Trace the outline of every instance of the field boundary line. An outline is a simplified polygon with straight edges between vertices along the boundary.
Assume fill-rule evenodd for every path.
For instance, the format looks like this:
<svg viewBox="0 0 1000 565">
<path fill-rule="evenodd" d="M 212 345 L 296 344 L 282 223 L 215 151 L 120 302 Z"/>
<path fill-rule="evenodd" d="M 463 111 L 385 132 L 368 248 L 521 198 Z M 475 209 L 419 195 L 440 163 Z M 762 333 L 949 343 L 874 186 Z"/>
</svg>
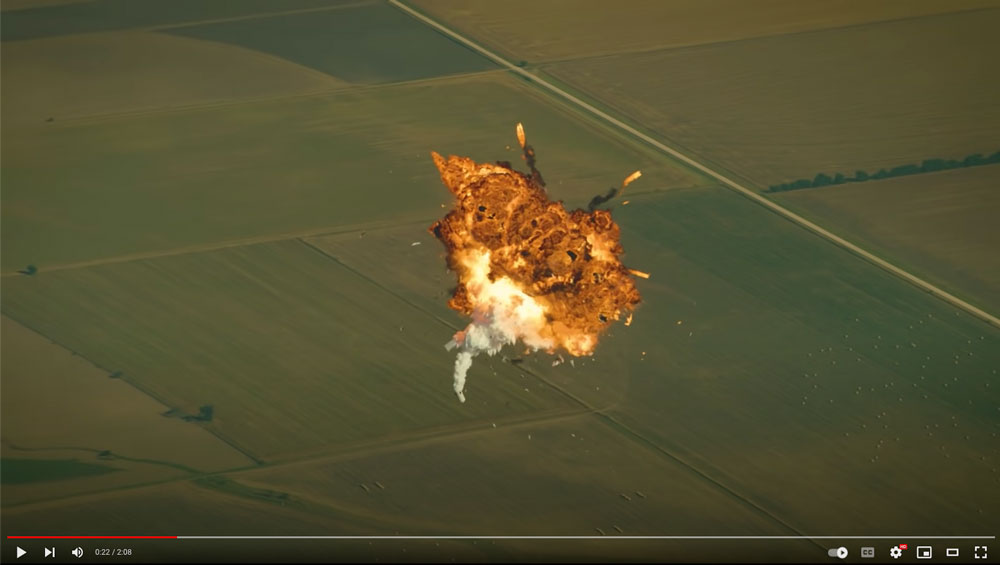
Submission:
<svg viewBox="0 0 1000 565">
<path fill-rule="evenodd" d="M 671 157 L 718 181 L 724 186 L 742 195 L 815 234 L 849 251 L 884 270 L 1000 329 L 1000 319 L 993 315 L 902 269 L 765 197 L 755 191 L 664 144 L 544 79 L 516 65 L 398 0 L 386 0 L 392 5 L 430 26 L 447 36 L 527 80 L 540 86 L 570 103 L 629 134 Z"/>
<path fill-rule="evenodd" d="M 232 248 L 269 243 L 275 243 L 300 239 L 354 233 L 364 231 L 376 231 L 412 225 L 431 224 L 434 218 L 409 220 L 397 223 L 391 220 L 376 221 L 366 224 L 350 224 L 338 226 L 330 226 L 297 232 L 293 232 L 256 236 L 239 239 L 181 247 L 159 251 L 139 252 L 85 261 L 44 266 L 38 269 L 37 274 L 146 260 L 168 257 L 216 251 Z M 0 273 L 0 278 L 27 276 L 20 271 Z"/>
<path fill-rule="evenodd" d="M 254 96 L 236 99 L 224 99 L 169 106 L 148 107 L 114 112 L 69 115 L 59 118 L 49 129 L 62 126 L 85 126 L 115 120 L 123 120 L 174 113 L 196 112 L 281 101 L 315 98 L 399 87 L 418 86 L 437 82 L 454 81 L 477 78 L 507 72 L 503 67 L 483 70 L 464 72 L 398 81 L 370 84 L 350 84 L 291 93 Z M 39 132 L 40 128 L 32 125 L 16 125 L 7 127 L 19 131 Z M 299 65 L 312 73 L 329 78 L 333 76 Z M 281 58 L 266 55 L 276 61 Z M 282 63 L 289 64 L 286 59 Z"/>
<path fill-rule="evenodd" d="M 79 358 L 96 369 L 110 375 L 113 371 L 102 365 L 86 354 L 79 352 L 23 320 L 18 318 L 6 311 L 0 311 L 0 315 L 49 342 L 54 346 Z M 256 465 L 260 465 L 264 462 L 244 447 L 217 430 L 206 426 L 198 426 L 203 431 L 245 457 Z M 151 399 L 166 408 L 171 409 L 177 408 L 158 395 L 129 377 L 119 379 L 137 392 Z M 11 445 L 6 439 L 1 442 Z M 215 473 L 213 472 L 201 472 L 205 473 Z"/>
<path fill-rule="evenodd" d="M 129 496 L 128 491 L 138 491 L 158 488 L 176 483 L 192 482 L 197 479 L 219 476 L 233 478 L 255 471 L 266 471 L 296 467 L 312 464 L 360 459 L 399 449 L 418 448 L 429 445 L 493 433 L 496 431 L 484 421 L 476 421 L 467 425 L 457 422 L 453 425 L 425 430 L 403 437 L 384 436 L 326 451 L 315 451 L 299 457 L 266 461 L 261 464 L 173 477 L 72 494 L 45 499 L 31 500 L 4 507 L 4 511 L 27 512 L 47 509 L 90 500 L 99 500 L 119 494 Z M 600 412 L 595 410 L 569 408 L 529 414 L 517 419 L 496 421 L 505 429 L 522 429 L 526 427 L 554 423 L 587 417 Z"/>
</svg>

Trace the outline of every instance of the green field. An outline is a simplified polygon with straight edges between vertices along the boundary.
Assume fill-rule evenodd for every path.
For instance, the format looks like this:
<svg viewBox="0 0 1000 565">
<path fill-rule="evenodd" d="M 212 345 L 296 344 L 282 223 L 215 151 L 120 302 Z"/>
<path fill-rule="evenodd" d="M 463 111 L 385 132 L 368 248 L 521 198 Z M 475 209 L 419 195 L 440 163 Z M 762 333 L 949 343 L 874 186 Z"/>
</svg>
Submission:
<svg viewBox="0 0 1000 565">
<path fill-rule="evenodd" d="M 0 468 L 5 482 L 3 500 L 4 506 L 141 483 L 184 477 L 197 472 L 207 472 L 246 467 L 253 461 L 194 424 L 161 416 L 169 408 L 140 392 L 120 378 L 109 378 L 110 372 L 96 367 L 88 360 L 4 316 L 2 320 L 3 354 L 0 358 L 0 372 L 3 378 L 0 400 Z M 24 478 L 8 484 L 9 472 Z M 17 461 L 35 461 L 27 467 Z"/>
<path fill-rule="evenodd" d="M 2 172 L 2 528 L 11 535 L 51 531 L 89 535 L 592 534 L 983 534 L 1000 527 L 997 488 L 999 331 L 594 119 L 382 2 L 329 3 L 228 3 L 150 2 L 148 10 L 120 11 L 111 0 L 4 12 Z M 998 82 L 971 53 L 994 52 L 999 10 L 926 15 L 958 8 L 930 3 L 839 4 L 841 12 L 815 4 L 777 2 L 780 19 L 733 4 L 713 29 L 701 4 L 589 5 L 552 19 L 566 5 L 510 6 L 501 13 L 468 4 L 450 12 L 458 26 L 663 140 L 760 186 L 789 177 L 993 150 Z M 622 230 L 626 265 L 652 274 L 636 283 L 644 298 L 630 327 L 615 325 L 592 356 L 554 365 L 552 356 L 515 347 L 473 363 L 465 405 L 451 391 L 453 356 L 442 345 L 468 321 L 445 306 L 455 280 L 427 226 L 447 211 L 450 197 L 429 157 L 430 150 L 523 166 L 513 134 L 523 121 L 551 197 L 578 208 L 637 168 L 644 175 L 610 206 Z M 792 193 L 776 196 L 835 232 L 954 287 L 992 292 L 990 231 L 993 166 Z M 501 560 L 519 557 L 643 558 L 652 546 L 538 546 L 470 541 L 342 546 L 367 560 L 431 559 Z M 687 14 L 656 30 L 657 18 L 686 6 Z M 801 541 L 798 556 L 821 550 L 819 542 Z"/>
<path fill-rule="evenodd" d="M 246 239 L 331 231 L 337 226 L 433 219 L 449 197 L 429 159 L 429 151 L 469 153 L 481 159 L 516 159 L 518 154 L 505 148 L 514 142 L 513 125 L 522 120 L 539 150 L 539 161 L 553 180 L 553 195 L 581 205 L 637 168 L 644 169 L 643 191 L 693 185 L 703 181 L 659 156 L 634 150 L 636 145 L 595 133 L 594 126 L 579 122 L 515 80 L 497 73 L 371 90 L 348 90 L 333 94 L 57 124 L 4 137 L 3 269 L 8 273 L 32 263 L 40 269 L 127 254 L 156 253 Z"/>
<path fill-rule="evenodd" d="M 850 233 L 853 239 L 864 246 L 925 277 L 991 312 L 1000 312 L 1000 258 L 997 254 L 995 218 L 1000 214 L 1000 191 L 996 191 L 1000 168 L 983 167 L 884 180 L 868 185 L 845 185 L 776 196 L 777 201 L 843 233 Z"/>
<path fill-rule="evenodd" d="M 284 0 L 279 3 L 268 0 L 244 0 L 240 2 L 230 2 L 215 0 L 180 0 L 148 2 L 140 9 L 123 9 L 122 3 L 112 0 L 97 0 L 86 2 L 73 2 L 57 3 L 41 2 L 33 3 L 16 0 L 12 2 L 5 2 L 5 7 L 20 8 L 15 10 L 5 10 L 0 29 L 4 42 L 58 36 L 150 27 L 208 20 L 259 16 L 266 14 L 287 11 L 338 8 L 355 0 Z M 29 4 L 22 7 L 16 4 Z"/>
<path fill-rule="evenodd" d="M 239 45 L 304 65 L 353 83 L 372 84 L 420 79 L 445 75 L 495 69 L 495 63 L 437 33 L 387 4 L 379 3 L 366 3 L 358 6 L 349 5 L 342 10 L 329 10 L 170 28 L 167 32 L 181 36 Z M 296 37 L 297 41 L 287 41 L 290 36 Z"/>
<path fill-rule="evenodd" d="M 534 63 L 723 42 L 862 24 L 872 22 L 996 6 L 995 0 L 967 0 L 944 3 L 931 0 L 883 0 L 878 2 L 774 0 L 713 0 L 708 2 L 699 0 L 626 0 L 610 3 L 597 0 L 511 0 L 503 3 L 505 9 L 495 9 L 491 0 L 415 0 L 412 4 L 439 20 L 453 26 L 516 60 L 522 59 Z"/>
<path fill-rule="evenodd" d="M 543 355 L 519 366 L 578 399 L 583 407 L 600 409 L 647 442 L 647 448 L 665 452 L 735 490 L 800 531 L 865 529 L 889 522 L 919 528 L 942 521 L 958 532 L 983 521 L 979 513 L 964 517 L 954 502 L 974 484 L 986 489 L 1000 479 L 994 470 L 995 448 L 983 451 L 995 433 L 996 417 L 990 382 L 1000 367 L 1000 350 L 995 330 L 723 189 L 698 189 L 635 197 L 632 205 L 616 208 L 629 263 L 654 275 L 640 284 L 644 299 L 630 328 L 615 327 L 592 359 L 552 368 Z M 410 248 L 408 239 L 421 240 L 415 232 L 400 229 L 383 243 L 334 236 L 315 241 L 344 263 L 378 281 L 395 281 L 393 292 L 435 315 L 447 316 L 433 292 L 440 288 L 423 245 Z M 900 488 L 942 492 L 919 510 L 890 503 Z M 874 507 L 861 518 L 851 515 L 851 492 L 864 493 Z M 802 505 L 800 498 L 818 480 L 829 486 Z M 928 471 L 916 478 L 907 471 L 916 463 Z M 475 391 L 483 378 L 476 374 L 469 382 Z M 989 515 L 989 503 L 978 508 Z"/>
<path fill-rule="evenodd" d="M 981 72 L 986 54 L 997 51 L 1000 41 L 992 31 L 1000 22 L 1000 10 L 987 10 L 927 17 L 723 43 L 545 65 L 544 70 L 614 108 L 688 154 L 747 180 L 759 188 L 822 173 L 872 171 L 934 158 L 961 159 L 972 153 L 996 152 L 996 130 L 1000 125 L 1000 109 L 993 101 L 1000 96 L 1000 78 Z"/>
<path fill-rule="evenodd" d="M 73 459 L 48 460 L 44 459 L 10 458 L 3 458 L 2 463 L 2 474 L 0 474 L 0 483 L 5 485 L 63 480 L 98 475 L 113 472 L 118 469 L 104 465 L 83 462 Z"/>
<path fill-rule="evenodd" d="M 257 98 L 267 98 L 333 90 L 351 85 L 325 74 L 257 52 L 228 45 L 150 32 L 118 32 L 80 35 L 6 43 L 0 56 L 4 98 L 2 109 L 5 139 L 11 139 L 26 129 L 42 129 L 33 133 L 43 135 L 64 121 L 103 115 L 160 111 L 171 108 L 224 103 Z"/>
<path fill-rule="evenodd" d="M 645 287 L 646 307 L 639 310 L 628 340 L 614 340 L 634 353 L 632 366 L 656 367 L 632 372 L 628 398 L 611 412 L 626 425 L 805 531 L 869 531 L 887 523 L 912 526 L 911 531 L 955 531 L 983 526 L 984 516 L 995 515 L 995 501 L 981 500 L 972 513 L 962 497 L 996 483 L 996 392 L 990 385 L 1000 367 L 1000 336 L 997 331 L 725 190 L 680 191 L 620 211 L 629 257 L 662 279 L 663 293 Z M 892 503 L 905 491 L 940 492 L 920 508 Z M 851 512 L 856 495 L 873 502 L 863 516 Z M 818 483 L 823 484 L 804 504 L 801 498 Z M 652 352 L 639 361 L 636 349 Z"/>
<path fill-rule="evenodd" d="M 432 535 L 476 535 L 485 532 L 500 535 L 530 535 L 541 530 L 556 536 L 596 533 L 598 528 L 611 535 L 653 535 L 666 529 L 679 535 L 705 533 L 780 534 L 788 529 L 739 498 L 716 488 L 688 468 L 626 438 L 595 415 L 585 415 L 557 421 L 484 427 L 458 438 L 435 441 L 349 459 L 318 460 L 307 465 L 254 471 L 238 475 L 241 482 L 291 493 L 295 497 L 350 510 L 353 514 L 377 516 L 386 521 L 383 528 Z"/>
</svg>

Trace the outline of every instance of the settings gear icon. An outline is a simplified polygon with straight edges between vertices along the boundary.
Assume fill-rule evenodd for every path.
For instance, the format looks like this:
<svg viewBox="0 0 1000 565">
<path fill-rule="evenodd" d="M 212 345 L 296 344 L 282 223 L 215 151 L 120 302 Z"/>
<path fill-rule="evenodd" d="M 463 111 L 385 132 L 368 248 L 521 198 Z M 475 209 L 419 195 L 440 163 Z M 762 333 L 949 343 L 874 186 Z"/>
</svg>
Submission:
<svg viewBox="0 0 1000 565">
<path fill-rule="evenodd" d="M 895 546 L 890 549 L 890 554 L 893 559 L 897 559 L 902 556 L 902 551 L 899 546 Z"/>
</svg>

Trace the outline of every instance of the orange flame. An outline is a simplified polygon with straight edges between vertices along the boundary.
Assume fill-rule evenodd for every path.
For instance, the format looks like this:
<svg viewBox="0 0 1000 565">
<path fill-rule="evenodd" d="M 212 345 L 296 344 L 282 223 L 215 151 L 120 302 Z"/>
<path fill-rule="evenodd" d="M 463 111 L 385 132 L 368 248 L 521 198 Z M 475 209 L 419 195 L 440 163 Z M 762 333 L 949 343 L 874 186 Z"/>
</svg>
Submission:
<svg viewBox="0 0 1000 565">
<path fill-rule="evenodd" d="M 630 184 L 637 179 L 641 177 L 641 171 L 637 170 L 624 179 L 622 185 L 622 193 L 626 187 Z"/>
<path fill-rule="evenodd" d="M 448 306 L 473 318 L 473 324 L 455 336 L 450 348 L 471 339 L 473 325 L 487 319 L 519 338 L 529 347 L 554 352 L 561 349 L 575 356 L 592 354 L 600 334 L 625 312 L 629 320 L 641 297 L 630 274 L 641 273 L 627 269 L 621 262 L 620 229 L 607 210 L 567 212 L 561 202 L 551 202 L 534 178 L 501 164 L 477 163 L 469 158 L 457 156 L 444 157 L 433 151 L 432 157 L 446 187 L 456 196 L 453 210 L 429 229 L 446 246 L 448 267 L 457 274 L 458 284 Z M 518 143 L 525 145 L 523 127 L 517 124 Z M 465 377 L 455 388 L 460 396 Z M 639 178 L 638 170 L 626 182 Z"/>
</svg>

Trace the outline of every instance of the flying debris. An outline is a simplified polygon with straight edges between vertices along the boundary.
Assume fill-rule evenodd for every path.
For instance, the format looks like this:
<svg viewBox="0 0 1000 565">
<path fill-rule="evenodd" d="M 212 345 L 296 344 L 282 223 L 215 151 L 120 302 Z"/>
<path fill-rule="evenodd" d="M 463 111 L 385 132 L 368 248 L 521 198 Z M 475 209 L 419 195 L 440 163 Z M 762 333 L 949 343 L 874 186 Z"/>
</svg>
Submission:
<svg viewBox="0 0 1000 565">
<path fill-rule="evenodd" d="M 641 177 L 641 171 L 637 170 L 626 177 L 623 181 L 621 187 L 612 187 L 603 195 L 597 195 L 592 198 L 588 205 L 588 210 L 592 212 L 600 205 L 624 193 L 625 188 L 633 181 Z M 623 205 L 628 204 L 628 201 L 624 201 Z"/>
<path fill-rule="evenodd" d="M 465 157 L 431 154 L 446 187 L 456 196 L 452 211 L 431 226 L 429 231 L 446 246 L 448 266 L 459 280 L 448 306 L 472 318 L 471 323 L 444 346 L 457 352 L 453 388 L 460 401 L 465 402 L 465 378 L 475 356 L 480 353 L 495 354 L 504 346 L 522 341 L 529 351 L 543 350 L 555 354 L 559 349 L 573 356 L 592 355 L 600 334 L 613 322 L 630 315 L 641 300 L 632 275 L 648 278 L 648 274 L 626 268 L 621 261 L 620 229 L 607 210 L 567 211 L 560 202 L 549 201 L 544 189 L 544 183 L 535 166 L 535 152 L 527 142 L 522 124 L 515 130 L 531 175 L 514 170 L 509 163 L 484 164 Z M 623 181 L 623 187 L 640 176 L 638 170 Z"/>
<path fill-rule="evenodd" d="M 641 177 L 641 171 L 637 170 L 623 180 L 623 181 L 620 193 L 624 193 L 625 188 L 634 181 Z"/>
</svg>

